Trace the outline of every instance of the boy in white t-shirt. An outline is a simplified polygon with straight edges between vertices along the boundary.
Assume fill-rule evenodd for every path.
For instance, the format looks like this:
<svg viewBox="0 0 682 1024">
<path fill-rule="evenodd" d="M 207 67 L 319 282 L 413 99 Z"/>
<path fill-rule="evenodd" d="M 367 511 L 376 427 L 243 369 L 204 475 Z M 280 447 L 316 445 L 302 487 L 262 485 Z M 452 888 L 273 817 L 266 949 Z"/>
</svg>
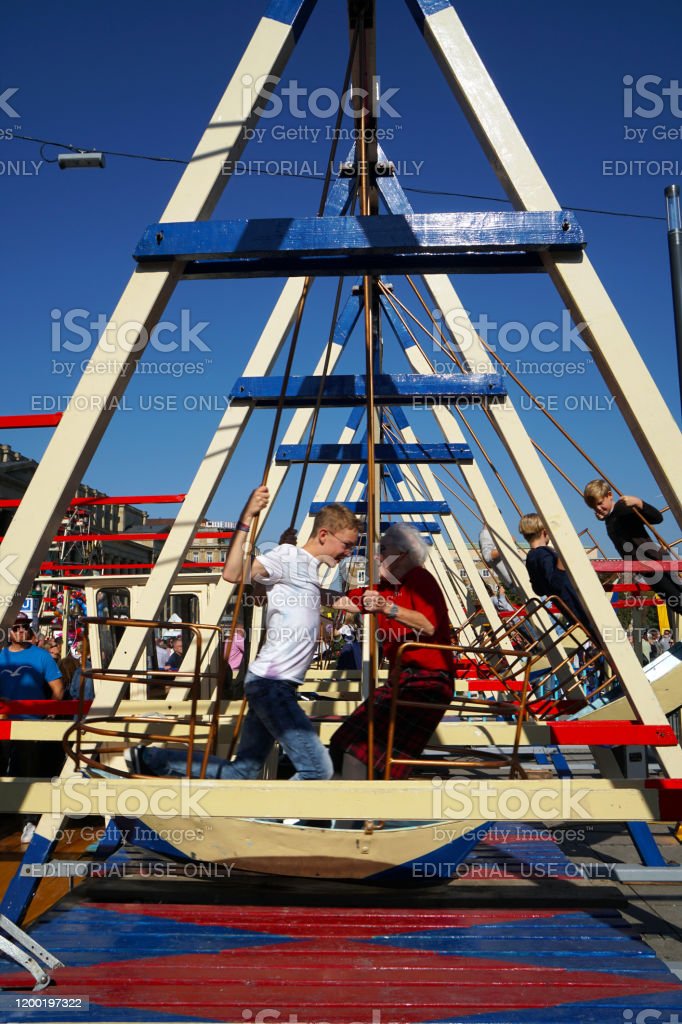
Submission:
<svg viewBox="0 0 682 1024">
<path fill-rule="evenodd" d="M 344 505 L 332 504 L 323 508 L 315 518 L 310 539 L 301 549 L 291 544 L 281 544 L 252 561 L 250 578 L 268 590 L 268 602 L 265 624 L 265 641 L 245 676 L 245 694 L 248 705 L 236 758 L 231 762 L 211 757 L 206 777 L 223 779 L 254 778 L 258 776 L 275 742 L 279 743 L 296 769 L 293 779 L 328 779 L 334 774 L 330 756 L 297 699 L 297 688 L 303 680 L 315 654 L 320 624 L 320 585 L 318 575 L 320 565 L 336 565 L 356 547 L 358 532 L 357 518 Z M 242 577 L 246 542 L 252 519 L 269 504 L 268 486 L 260 486 L 253 491 L 240 517 L 227 554 L 222 577 L 235 584 Z M 185 751 L 139 746 L 133 752 L 135 773 L 185 777 L 186 773 Z M 203 756 L 196 753 L 193 774 L 197 773 Z"/>
</svg>

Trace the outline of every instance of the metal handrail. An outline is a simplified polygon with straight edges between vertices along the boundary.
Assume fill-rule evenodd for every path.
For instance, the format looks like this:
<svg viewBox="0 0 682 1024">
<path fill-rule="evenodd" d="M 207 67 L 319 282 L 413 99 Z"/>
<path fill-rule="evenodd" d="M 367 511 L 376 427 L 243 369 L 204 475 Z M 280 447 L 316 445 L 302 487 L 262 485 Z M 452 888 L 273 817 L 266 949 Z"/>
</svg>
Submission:
<svg viewBox="0 0 682 1024">
<path fill-rule="evenodd" d="M 392 687 L 391 703 L 386 745 L 386 761 L 384 773 L 385 780 L 390 780 L 392 764 L 413 764 L 428 763 L 421 759 L 400 759 L 391 757 L 395 739 L 396 716 L 398 706 L 421 706 L 421 702 L 400 700 L 398 694 L 404 652 L 410 649 L 420 649 L 449 651 L 455 653 L 489 653 L 489 649 L 479 645 L 455 645 L 435 644 L 418 641 L 408 641 L 400 645 L 389 681 Z M 521 729 L 530 690 L 530 667 L 532 660 L 528 658 L 524 673 L 524 679 L 521 702 L 516 703 L 465 698 L 468 703 L 483 704 L 493 712 L 501 707 L 518 713 L 517 729 L 513 753 L 511 759 L 512 768 L 522 772 L 518 760 L 518 748 L 520 741 Z M 426 706 L 436 709 L 441 707 L 445 710 L 452 705 L 452 701 L 444 705 L 429 702 Z M 499 648 L 498 653 L 502 655 L 519 653 Z M 448 763 L 440 760 L 439 764 Z M 500 765 L 507 762 L 500 760 Z"/>
<path fill-rule="evenodd" d="M 501 657 L 512 654 L 517 664 L 524 661 L 522 693 L 519 703 L 464 698 L 465 704 L 482 704 L 493 713 L 512 710 L 517 716 L 513 751 L 510 759 L 512 774 L 525 776 L 518 757 L 523 722 L 527 717 L 529 700 L 537 695 L 529 677 L 535 664 L 547 657 L 548 650 L 544 642 L 553 628 L 549 626 L 526 651 L 506 650 L 498 645 L 496 633 L 501 631 L 500 627 L 491 634 L 490 640 L 496 642 L 471 646 L 434 644 L 418 641 L 408 641 L 400 646 L 389 680 L 392 690 L 386 749 L 385 780 L 390 780 L 392 765 L 445 764 L 467 767 L 473 766 L 463 761 L 430 761 L 426 759 L 393 758 L 392 753 L 395 741 L 397 706 L 427 707 L 447 709 L 454 702 L 461 703 L 457 696 L 445 706 L 426 702 L 400 700 L 398 694 L 404 652 L 412 648 L 451 651 L 455 654 L 480 653 L 487 660 L 492 652 Z M 542 601 L 532 598 L 526 603 L 526 608 L 533 603 L 548 611 L 550 605 L 556 606 L 569 623 L 560 640 L 572 635 L 578 630 L 587 633 L 585 627 L 556 595 L 550 595 Z M 579 666 L 571 677 L 580 688 L 581 699 L 588 703 L 599 693 L 612 684 L 617 677 L 615 672 L 587 697 L 577 676 L 604 656 L 613 673 L 613 667 L 606 651 L 595 645 L 595 654 Z M 556 700 L 557 691 L 566 691 L 566 683 L 564 679 L 543 697 Z M 551 675 L 571 662 L 567 655 L 559 666 L 552 666 Z M 538 715 L 539 719 L 546 718 L 552 709 L 548 708 Z M 496 673 L 503 684 L 513 675 L 511 664 L 507 678 L 503 679 Z M 533 653 L 533 648 L 541 644 L 543 648 Z M 558 638 L 552 641 L 553 645 L 559 642 Z M 544 686 L 544 678 L 539 685 Z"/>
<path fill-rule="evenodd" d="M 222 627 L 214 624 L 202 624 L 164 620 L 151 620 L 96 617 L 85 617 L 82 621 L 88 625 L 99 625 L 142 628 L 148 630 L 163 628 L 185 629 L 192 633 L 196 643 L 193 669 L 189 672 L 176 672 L 166 673 L 153 670 L 145 674 L 155 679 L 166 676 L 166 686 L 186 686 L 187 677 L 191 677 L 190 694 L 189 732 L 187 736 L 174 736 L 173 741 L 187 745 L 187 775 L 191 778 L 196 728 L 196 711 L 202 677 L 201 670 L 203 630 L 222 634 Z M 82 763 L 94 767 L 105 768 L 100 762 L 91 758 L 82 751 L 83 732 L 92 732 L 104 736 L 108 735 L 120 740 L 120 734 L 112 731 L 92 728 L 94 722 L 122 721 L 127 722 L 158 722 L 157 718 L 107 716 L 103 718 L 86 719 L 84 693 L 86 678 L 120 682 L 140 682 L 139 671 L 121 672 L 87 668 L 88 644 L 88 634 L 85 630 L 81 654 L 81 672 L 78 714 L 73 726 L 64 734 L 63 743 L 66 754 L 78 765 Z M 214 714 L 211 719 L 199 777 L 205 778 L 209 756 L 216 746 L 218 723 L 218 717 Z M 224 672 L 205 674 L 207 678 L 224 678 Z M 70 737 L 74 729 L 76 734 L 75 750 L 71 748 Z M 129 774 L 106 766 L 107 771 L 124 776 Z M 216 707 L 220 707 L 220 686 L 216 695 Z M 134 738 L 150 739 L 149 733 Z M 167 737 L 150 737 L 159 740 Z M 176 682 L 176 676 L 182 677 Z"/>
</svg>

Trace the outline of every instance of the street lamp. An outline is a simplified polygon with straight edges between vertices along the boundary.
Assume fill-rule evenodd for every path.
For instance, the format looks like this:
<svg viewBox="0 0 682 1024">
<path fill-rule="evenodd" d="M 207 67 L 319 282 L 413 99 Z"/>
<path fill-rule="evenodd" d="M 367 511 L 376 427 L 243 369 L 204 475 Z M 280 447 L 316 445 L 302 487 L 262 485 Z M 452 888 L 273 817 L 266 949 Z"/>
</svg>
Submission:
<svg viewBox="0 0 682 1024">
<path fill-rule="evenodd" d="M 104 168 L 105 164 L 105 158 L 103 153 L 99 152 L 82 152 L 78 152 L 62 153 L 58 154 L 57 161 L 60 169 L 95 167 Z"/>
</svg>

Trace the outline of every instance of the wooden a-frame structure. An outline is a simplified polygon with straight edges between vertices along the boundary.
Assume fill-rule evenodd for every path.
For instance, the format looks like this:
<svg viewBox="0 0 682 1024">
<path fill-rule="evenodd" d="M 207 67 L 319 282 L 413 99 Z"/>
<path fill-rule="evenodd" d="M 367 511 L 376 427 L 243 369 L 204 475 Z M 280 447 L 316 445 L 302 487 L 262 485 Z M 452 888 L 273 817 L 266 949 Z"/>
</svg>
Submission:
<svg viewBox="0 0 682 1024">
<path fill-rule="evenodd" d="M 89 365 L 108 363 L 109 373 L 84 373 L 0 547 L 0 563 L 8 566 L 0 581 L 4 624 L 11 622 L 24 594 L 29 591 L 63 511 L 81 479 L 145 346 L 139 340 L 112 355 L 107 337 L 107 352 L 97 347 Z M 598 366 L 678 522 L 682 522 L 682 489 L 679 478 L 682 438 L 645 365 L 584 251 L 539 251 L 539 257 L 575 321 L 586 324 L 583 332 Z M 262 96 L 253 91 L 251 108 L 245 115 L 242 82 L 246 74 L 253 83 L 281 74 L 315 4 L 310 0 L 275 0 L 262 18 L 158 224 L 207 221 L 245 146 L 245 130 L 254 126 Z M 559 206 L 449 0 L 408 0 L 408 6 L 516 210 L 559 211 Z M 491 408 L 499 434 L 597 625 L 614 634 L 614 614 L 572 525 L 510 399 Z M 157 615 L 238 442 L 251 409 L 228 407 L 201 462 L 146 588 L 149 619 Z M 137 266 L 112 316 L 112 322 L 138 322 L 149 338 L 188 262 L 177 257 Z M 244 369 L 244 376 L 266 376 L 271 370 L 293 320 L 303 286 L 300 277 L 289 278 Z M 605 642 L 645 724 L 661 721 L 661 715 L 627 642 L 614 638 Z M 485 519 L 508 547 L 505 553 L 513 561 L 516 545 L 475 463 L 465 471 Z M 464 308 L 448 275 L 425 273 L 423 282 L 446 322 L 448 310 Z M 143 638 L 129 630 L 118 647 L 112 669 L 129 667 L 139 656 Z M 493 364 L 471 327 L 467 359 L 479 369 Z M 294 416 L 282 444 L 300 438 L 310 418 L 309 410 L 302 409 Z M 447 441 L 461 441 L 452 414 L 442 407 L 435 412 Z M 227 588 L 218 584 L 215 595 L 217 620 L 227 598 Z M 406 353 L 414 369 L 427 373 L 416 350 Z M 275 466 L 269 482 L 275 495 L 284 470 Z M 513 571 L 523 580 L 524 570 L 517 562 Z"/>
<path fill-rule="evenodd" d="M 576 323 L 584 323 L 583 336 L 600 371 L 678 523 L 682 524 L 682 437 L 635 346 L 582 247 L 580 230 L 570 212 L 562 211 L 449 0 L 406 0 L 412 15 L 470 123 L 516 212 L 511 214 L 414 216 L 397 183 L 388 179 L 384 199 L 391 214 L 376 218 L 338 217 L 332 230 L 326 217 L 293 223 L 291 234 L 269 248 L 249 239 L 249 222 L 211 222 L 212 212 L 245 145 L 245 129 L 254 127 L 263 93 L 252 91 L 250 108 L 245 114 L 242 80 L 264 83 L 281 74 L 315 5 L 315 0 L 273 0 L 259 24 L 160 220 L 148 228 L 136 252 L 138 263 L 112 315 L 113 323 L 137 322 L 148 339 L 179 281 L 213 272 L 241 273 L 241 263 L 257 261 L 271 275 L 289 277 L 243 370 L 244 378 L 268 378 L 295 318 L 304 285 L 299 257 L 322 253 L 313 266 L 325 274 L 379 273 L 401 265 L 423 275 L 423 283 L 446 324 L 448 311 L 464 309 L 449 275 L 467 258 L 496 258 L 500 270 L 515 250 L 525 249 L 527 260 L 547 272 Z M 37 574 L 64 510 L 80 482 L 145 347 L 140 338 L 113 354 L 106 331 L 106 352 L 101 344 L 94 352 L 0 547 L 0 595 L 4 625 L 10 623 Z M 665 716 L 628 642 L 617 635 L 615 614 L 513 403 L 508 397 L 490 406 L 499 440 L 504 445 L 604 639 L 633 709 L 643 724 L 665 723 Z M 145 588 L 145 618 L 156 619 L 245 428 L 252 406 L 233 404 L 226 408 Z M 472 460 L 460 468 L 522 587 L 528 583 L 516 545 L 478 465 Z M 145 642 L 141 631 L 128 628 L 109 668 L 124 671 L 137 663 Z M 374 54 L 375 29 L 373 0 L 349 0 L 351 21 L 365 9 L 372 14 L 362 24 L 366 53 Z M 463 438 L 454 414 L 442 405 L 433 410 L 446 444 L 462 444 Z M 496 371 L 470 323 L 466 361 L 493 376 Z M 311 420 L 311 408 L 299 407 L 286 430 L 282 446 L 300 443 Z M 658 753 L 666 775 L 682 779 L 682 749 L 668 746 Z M 220 580 L 214 590 L 210 621 L 219 622 L 231 588 Z M 121 694 L 115 687 L 96 697 L 92 715 L 114 711 Z M 473 580 L 479 579 L 462 538 L 453 527 L 449 538 Z M 417 347 L 404 346 L 413 373 L 431 374 Z M 326 470 L 315 500 L 330 496 L 338 469 Z M 427 465 L 421 478 L 432 501 L 443 498 Z M 273 502 L 287 469 L 274 464 L 269 479 Z M 399 486 L 404 499 L 415 498 L 415 482 L 408 471 Z M 438 574 L 456 606 L 454 585 L 441 570 Z M 343 346 L 334 339 L 330 372 Z M 497 615 L 482 592 L 481 600 L 494 623 Z M 348 426 L 339 441 L 349 443 L 354 433 Z M 87 372 L 96 364 L 107 364 L 108 372 Z M 338 496 L 351 493 L 349 475 Z M 404 262 L 391 264 L 391 250 Z M 321 373 L 322 357 L 313 373 Z"/>
</svg>

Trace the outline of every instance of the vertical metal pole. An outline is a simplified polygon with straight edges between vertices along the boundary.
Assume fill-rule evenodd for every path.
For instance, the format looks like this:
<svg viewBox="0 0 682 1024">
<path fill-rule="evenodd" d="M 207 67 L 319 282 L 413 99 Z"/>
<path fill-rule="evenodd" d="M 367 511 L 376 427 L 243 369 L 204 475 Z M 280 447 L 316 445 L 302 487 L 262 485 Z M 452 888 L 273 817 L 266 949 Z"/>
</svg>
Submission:
<svg viewBox="0 0 682 1024">
<path fill-rule="evenodd" d="M 680 211 L 680 190 L 678 185 L 674 184 L 665 188 L 668 226 L 668 243 L 670 263 L 676 340 L 678 379 L 680 400 L 682 404 L 682 223 Z"/>
<path fill-rule="evenodd" d="M 376 54 L 374 0 L 349 0 L 348 10 L 351 33 L 359 26 L 358 45 L 352 71 L 353 94 L 360 102 L 359 139 L 357 148 L 360 209 L 361 216 L 378 215 L 378 191 L 375 178 L 377 155 L 376 110 L 374 101 Z M 381 424 L 374 402 L 374 378 L 380 358 L 380 315 L 376 278 L 366 273 L 363 278 L 366 357 L 367 400 L 367 503 L 366 544 L 368 587 L 374 589 L 376 578 L 375 558 L 377 553 L 380 521 L 380 466 L 375 462 L 374 447 L 380 439 Z M 374 776 L 374 739 L 373 694 L 378 672 L 378 647 L 373 619 L 369 619 L 369 642 L 363 649 L 362 683 L 368 697 L 368 753 L 367 774 L 370 781 Z"/>
<path fill-rule="evenodd" d="M 69 645 L 68 634 L 70 626 L 70 595 L 71 591 L 70 587 L 64 585 L 63 590 L 62 628 L 61 658 L 66 658 L 69 651 Z"/>
</svg>

